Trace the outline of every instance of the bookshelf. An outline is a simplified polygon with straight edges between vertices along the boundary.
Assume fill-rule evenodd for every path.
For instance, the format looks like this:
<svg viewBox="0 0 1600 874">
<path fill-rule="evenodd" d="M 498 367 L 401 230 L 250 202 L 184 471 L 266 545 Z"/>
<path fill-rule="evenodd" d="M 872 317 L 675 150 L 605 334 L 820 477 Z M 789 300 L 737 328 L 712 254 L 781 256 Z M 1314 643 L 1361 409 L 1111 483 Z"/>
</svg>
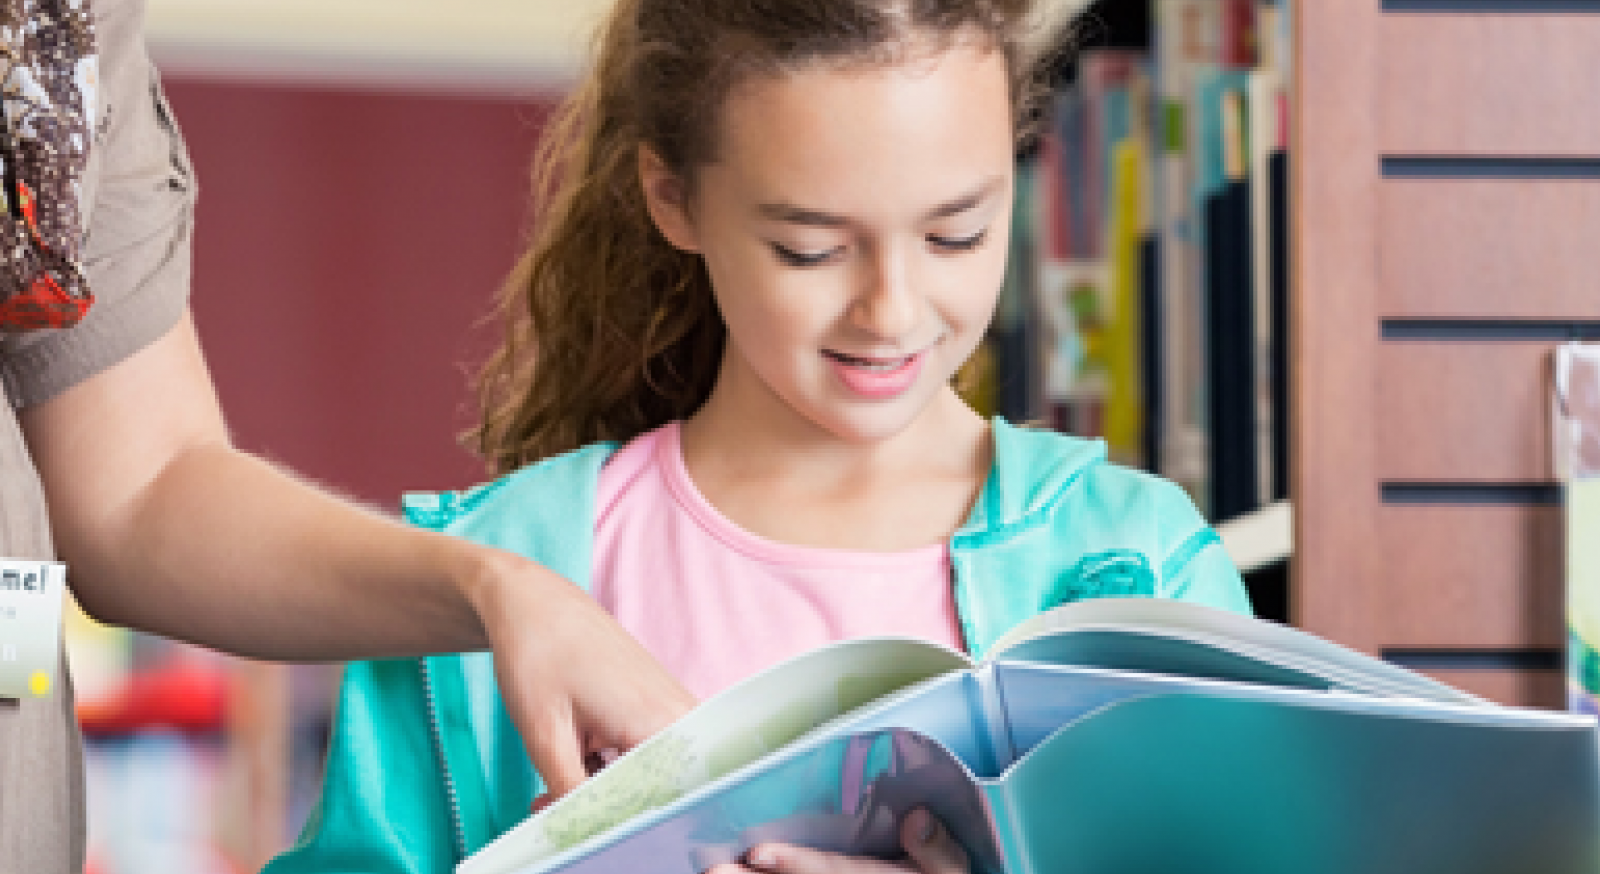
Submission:
<svg viewBox="0 0 1600 874">
<path fill-rule="evenodd" d="M 1276 133 L 1263 123 L 1262 76 L 1203 73 L 1173 92 L 1164 59 L 1198 4 L 1237 24 L 1227 2 L 1104 2 L 1087 6 L 1082 29 L 1092 47 L 1063 78 L 1065 110 L 1105 122 L 1104 83 L 1115 52 L 1156 59 L 1151 77 L 1159 112 L 1145 146 L 1158 165 L 1173 155 L 1171 130 L 1188 136 L 1179 186 L 1164 165 L 1145 172 L 1161 218 L 1217 157 L 1214 137 L 1220 128 L 1223 188 L 1245 179 L 1249 214 L 1269 217 L 1264 248 L 1259 224 L 1245 253 L 1198 225 L 1199 260 L 1171 257 L 1187 243 L 1159 219 L 1138 268 L 1159 280 L 1140 302 L 1142 354 L 1137 358 L 1141 440 L 1112 440 L 1113 454 L 1183 483 L 1214 522 L 1243 536 L 1292 524 L 1293 560 L 1246 574 L 1260 611 L 1506 703 L 1561 707 L 1563 509 L 1549 454 L 1549 357 L 1559 342 L 1600 337 L 1593 241 L 1600 220 L 1600 120 L 1576 109 L 1600 99 L 1600 3 L 1431 0 L 1257 6 L 1256 50 L 1273 68 L 1285 108 Z M 1097 415 L 1052 410 L 1051 359 L 1055 325 L 1081 312 L 1044 294 L 1037 321 L 996 340 L 1031 347 L 1044 360 L 1012 389 L 1010 414 L 1088 433 L 1107 433 Z M 1051 281 L 1115 287 L 1107 254 L 1090 242 L 1070 251 L 1096 260 L 1093 266 L 1032 265 L 1016 278 L 1036 295 Z M 1048 250 L 1060 207 L 1035 190 L 1033 245 Z M 1117 381 L 1101 375 L 1062 395 L 1092 408 Z M 1103 172 L 1065 197 L 1070 221 L 1084 196 L 1109 205 Z M 1246 284 L 1256 309 L 1244 317 L 1220 304 L 1217 292 Z M 1254 326 L 1254 366 L 1227 359 L 1249 348 L 1250 329 L 1216 332 L 1228 322 Z M 1263 161 L 1261 144 L 1272 136 L 1285 146 L 1280 165 Z M 1242 410 L 1256 413 L 1253 432 L 1227 422 Z M 1239 209 L 1238 204 L 1190 201 L 1194 211 Z M 1229 144 L 1244 129 L 1244 173 Z M 1060 144 L 1045 143 L 1039 161 L 1060 161 Z M 1254 458 L 1254 480 L 1227 485 Z M 1102 291 L 1099 305 L 1116 315 L 1117 294 Z M 1229 459 L 1227 451 L 1253 439 L 1258 449 Z M 1063 182 L 1044 171 L 1030 179 L 1058 188 Z M 1066 160 L 1103 168 L 1104 158 L 1073 156 Z M 1171 97 L 1188 98 L 1172 127 Z M 1003 363 L 1029 359 L 1014 350 L 994 356 Z M 1184 328 L 1198 306 L 1203 329 Z"/>
<path fill-rule="evenodd" d="M 1549 352 L 1560 340 L 1600 336 L 1593 243 L 1600 216 L 1600 119 L 1578 109 L 1600 100 L 1600 3 L 1473 0 L 1388 0 L 1380 4 L 1307 4 L 1295 25 L 1300 67 L 1297 89 L 1294 262 L 1297 293 L 1293 315 L 1297 556 L 1294 592 L 1296 623 L 1503 702 L 1561 707 L 1560 649 L 1563 645 L 1560 498 L 1548 457 Z"/>
<path fill-rule="evenodd" d="M 1039 142 L 1023 154 L 1011 268 L 990 339 L 992 384 L 980 393 L 1009 418 L 1106 439 L 1111 460 L 1151 470 L 1183 485 L 1213 523 L 1281 535 L 1288 508 L 1288 126 L 1292 69 L 1287 6 L 1254 0 L 1102 0 L 1083 6 L 1069 31 L 1079 47 L 1056 66 L 1054 95 Z M 1285 543 L 1261 553 L 1280 557 L 1253 564 L 1246 576 L 1260 614 L 1287 622 L 1290 612 Z M 1264 527 L 1246 519 L 1260 512 L 1268 521 Z"/>
</svg>

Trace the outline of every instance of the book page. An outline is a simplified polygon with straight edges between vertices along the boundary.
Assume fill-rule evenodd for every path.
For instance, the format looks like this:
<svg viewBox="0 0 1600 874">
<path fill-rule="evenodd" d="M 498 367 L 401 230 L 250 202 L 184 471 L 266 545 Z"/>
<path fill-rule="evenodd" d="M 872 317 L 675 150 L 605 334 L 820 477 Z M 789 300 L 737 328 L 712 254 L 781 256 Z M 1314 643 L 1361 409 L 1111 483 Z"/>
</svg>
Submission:
<svg viewBox="0 0 1600 874">
<path fill-rule="evenodd" d="M 1189 602 L 1152 598 L 1098 598 L 1061 605 L 1024 621 L 997 641 L 985 661 L 999 660 L 1027 641 L 1049 636 L 1084 631 L 1141 635 L 1195 643 L 1248 658 L 1271 667 L 1311 675 L 1352 691 L 1472 705 L 1484 703 L 1480 698 L 1294 628 Z M 1162 673 L 1184 673 L 1183 667 L 1143 664 L 1138 668 Z"/>
<path fill-rule="evenodd" d="M 647 811 L 657 809 L 785 745 L 818 726 L 892 692 L 934 676 L 971 666 L 965 655 L 945 647 L 916 639 L 878 637 L 843 641 L 797 656 L 726 690 L 700 704 L 686 716 L 620 758 L 572 792 L 503 835 L 457 867 L 457 874 L 507 874 L 563 851 Z"/>
<path fill-rule="evenodd" d="M 518 869 L 516 874 L 633 874 L 702 874 L 715 865 L 738 862 L 756 844 L 773 840 L 835 853 L 891 859 L 900 854 L 899 825 L 911 808 L 926 805 L 968 850 L 975 874 L 998 874 L 1002 872 L 978 788 L 971 775 L 943 745 L 912 730 L 893 729 L 835 734 L 822 730 L 692 793 L 672 805 L 642 815 L 626 825 L 531 866 Z M 931 679 L 933 686 L 959 677 Z"/>
<path fill-rule="evenodd" d="M 1283 688 L 1189 676 L 1169 676 L 1133 671 L 1006 661 L 992 668 L 992 678 L 1008 705 L 1009 742 L 1017 760 L 1023 760 L 1035 747 L 1081 720 L 1123 702 L 1160 695 L 1183 695 L 1274 702 L 1288 706 L 1333 708 L 1345 713 L 1360 713 L 1408 719 L 1505 728 L 1582 729 L 1587 723 L 1568 714 L 1533 709 L 1493 708 L 1401 698 L 1387 698 L 1329 690 Z"/>
</svg>

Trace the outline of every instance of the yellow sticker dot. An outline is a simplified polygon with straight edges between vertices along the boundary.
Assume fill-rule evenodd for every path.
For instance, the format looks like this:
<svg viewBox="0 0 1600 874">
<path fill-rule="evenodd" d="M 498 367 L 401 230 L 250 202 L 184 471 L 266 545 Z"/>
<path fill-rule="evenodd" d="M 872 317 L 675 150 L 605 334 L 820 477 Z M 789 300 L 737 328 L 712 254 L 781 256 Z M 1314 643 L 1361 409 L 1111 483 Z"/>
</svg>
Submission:
<svg viewBox="0 0 1600 874">
<path fill-rule="evenodd" d="M 45 671 L 35 671 L 31 677 L 30 682 L 30 688 L 32 693 L 36 696 L 44 696 L 50 691 L 51 685 L 51 678 Z"/>
</svg>

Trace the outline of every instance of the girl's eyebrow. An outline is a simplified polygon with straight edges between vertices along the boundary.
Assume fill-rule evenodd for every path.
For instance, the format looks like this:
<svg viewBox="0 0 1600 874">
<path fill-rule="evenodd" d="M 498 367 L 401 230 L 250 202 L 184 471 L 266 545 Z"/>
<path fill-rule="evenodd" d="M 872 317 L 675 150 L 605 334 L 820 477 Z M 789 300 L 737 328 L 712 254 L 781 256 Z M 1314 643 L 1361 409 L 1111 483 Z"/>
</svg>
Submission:
<svg viewBox="0 0 1600 874">
<path fill-rule="evenodd" d="M 849 221 L 842 217 L 812 209 L 784 203 L 765 203 L 758 206 L 758 211 L 763 218 L 787 223 L 828 228 L 835 228 L 847 226 Z"/>
<path fill-rule="evenodd" d="M 924 221 L 950 217 L 962 213 L 979 205 L 989 198 L 1002 184 L 1004 180 L 999 176 L 994 176 L 985 180 L 971 192 L 932 209 L 924 217 Z"/>
<path fill-rule="evenodd" d="M 847 218 L 818 210 L 785 203 L 765 203 L 758 206 L 758 211 L 763 218 L 793 224 L 826 228 L 838 228 L 847 226 L 851 223 Z M 924 222 L 954 216 L 978 206 L 990 197 L 1004 182 L 1003 177 L 995 176 L 985 180 L 972 191 L 932 208 L 923 217 Z"/>
</svg>

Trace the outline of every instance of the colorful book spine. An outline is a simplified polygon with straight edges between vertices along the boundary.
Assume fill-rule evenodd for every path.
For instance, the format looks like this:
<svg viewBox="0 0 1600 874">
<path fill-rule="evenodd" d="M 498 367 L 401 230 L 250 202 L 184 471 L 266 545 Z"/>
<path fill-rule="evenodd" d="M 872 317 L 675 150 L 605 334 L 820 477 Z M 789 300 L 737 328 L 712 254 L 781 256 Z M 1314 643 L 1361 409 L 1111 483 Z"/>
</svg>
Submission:
<svg viewBox="0 0 1600 874">
<path fill-rule="evenodd" d="M 1200 506 L 1239 513 L 1280 497 L 1287 490 L 1285 305 L 1287 296 L 1286 171 L 1286 46 L 1280 44 L 1287 12 L 1281 4 L 1242 0 L 1152 0 L 1149 49 L 1093 48 L 1078 56 L 1059 96 L 1040 159 L 1035 217 L 1042 244 L 1034 254 L 1036 314 L 1040 320 L 1041 390 L 1049 420 L 1066 431 L 1105 438 L 1113 458 L 1158 472 L 1185 487 Z M 1222 507 L 1211 493 L 1220 487 L 1229 493 Z"/>
<path fill-rule="evenodd" d="M 1163 347 L 1161 473 L 1181 484 L 1202 507 L 1206 504 L 1207 479 L 1203 414 L 1205 372 L 1203 358 L 1204 323 L 1198 288 L 1203 260 L 1199 246 L 1198 221 L 1190 198 L 1192 138 L 1190 128 L 1192 80 L 1197 69 L 1215 61 L 1219 31 L 1215 3 L 1208 0 L 1154 0 L 1154 40 L 1160 147 L 1157 233 L 1160 241 L 1161 342 Z"/>
<path fill-rule="evenodd" d="M 1112 312 L 1105 351 L 1108 379 L 1104 434 L 1110 458 L 1120 463 L 1141 466 L 1143 400 L 1139 375 L 1139 339 L 1140 335 L 1139 276 L 1144 174 L 1144 144 L 1138 138 L 1125 137 L 1112 148 L 1112 203 L 1108 233 Z"/>
</svg>

